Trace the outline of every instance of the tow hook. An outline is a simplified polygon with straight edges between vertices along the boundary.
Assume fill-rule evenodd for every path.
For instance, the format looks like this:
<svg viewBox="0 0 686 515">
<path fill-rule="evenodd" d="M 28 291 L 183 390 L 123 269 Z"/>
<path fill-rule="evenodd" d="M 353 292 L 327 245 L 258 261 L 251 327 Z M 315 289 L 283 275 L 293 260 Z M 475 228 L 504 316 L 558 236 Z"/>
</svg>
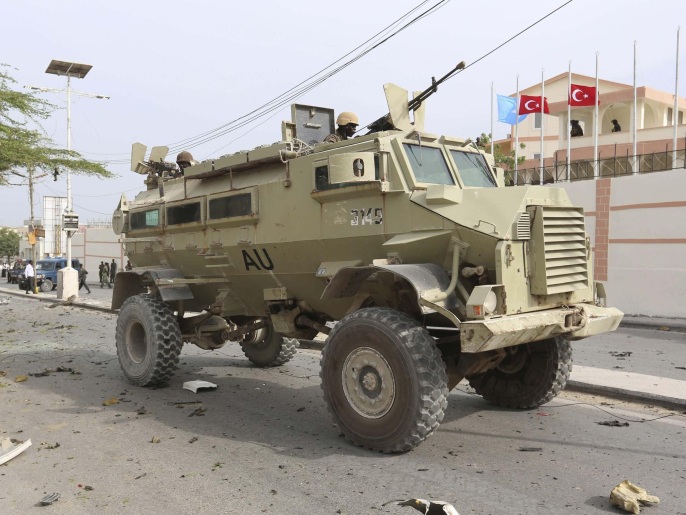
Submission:
<svg viewBox="0 0 686 515">
<path fill-rule="evenodd" d="M 565 327 L 573 332 L 577 331 L 581 329 L 586 325 L 588 320 L 588 316 L 585 311 L 583 307 L 575 307 L 573 313 L 568 314 L 565 318 Z"/>
</svg>

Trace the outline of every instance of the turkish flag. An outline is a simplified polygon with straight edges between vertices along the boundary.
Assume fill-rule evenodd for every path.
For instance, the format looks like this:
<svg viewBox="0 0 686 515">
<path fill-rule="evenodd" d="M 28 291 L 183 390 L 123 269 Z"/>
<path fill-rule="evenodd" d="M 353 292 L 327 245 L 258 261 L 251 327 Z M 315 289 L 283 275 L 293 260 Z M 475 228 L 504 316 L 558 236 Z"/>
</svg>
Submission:
<svg viewBox="0 0 686 515">
<path fill-rule="evenodd" d="M 541 96 L 536 96 L 520 95 L 520 102 L 518 114 L 521 115 L 525 114 L 540 113 L 541 111 Z M 549 110 L 547 102 L 547 98 L 543 97 L 544 113 L 549 115 Z"/>
<path fill-rule="evenodd" d="M 592 86 L 586 86 L 571 84 L 570 96 L 569 101 L 569 105 L 573 107 L 590 106 L 594 106 L 597 99 L 596 88 Z"/>
</svg>

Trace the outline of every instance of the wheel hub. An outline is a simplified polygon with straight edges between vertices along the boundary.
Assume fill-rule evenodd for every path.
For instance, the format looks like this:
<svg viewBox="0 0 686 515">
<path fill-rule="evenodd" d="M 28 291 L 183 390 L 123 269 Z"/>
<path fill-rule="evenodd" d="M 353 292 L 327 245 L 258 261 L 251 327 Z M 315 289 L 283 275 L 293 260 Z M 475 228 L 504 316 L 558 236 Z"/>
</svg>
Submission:
<svg viewBox="0 0 686 515">
<path fill-rule="evenodd" d="M 391 408 L 395 399 L 395 382 L 392 370 L 385 358 L 376 350 L 365 347 L 356 349 L 348 355 L 343 365 L 342 374 L 342 385 L 347 400 L 356 412 L 366 418 L 373 419 L 382 418 Z"/>
<path fill-rule="evenodd" d="M 135 363 L 141 363 L 145 359 L 147 352 L 145 329 L 141 323 L 136 321 L 129 324 L 126 333 L 126 346 L 130 359 Z"/>
<path fill-rule="evenodd" d="M 513 374 L 518 372 L 523 369 L 527 361 L 528 355 L 528 347 L 524 346 L 517 346 L 508 348 L 508 356 L 498 365 L 497 369 L 508 374 Z"/>
</svg>

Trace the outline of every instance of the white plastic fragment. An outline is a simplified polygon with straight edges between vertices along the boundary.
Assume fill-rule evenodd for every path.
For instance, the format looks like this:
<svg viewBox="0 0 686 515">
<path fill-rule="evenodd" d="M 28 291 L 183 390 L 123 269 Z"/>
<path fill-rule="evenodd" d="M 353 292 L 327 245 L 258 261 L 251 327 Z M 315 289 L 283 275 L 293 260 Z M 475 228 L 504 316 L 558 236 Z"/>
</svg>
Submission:
<svg viewBox="0 0 686 515">
<path fill-rule="evenodd" d="M 197 389 L 212 388 L 217 388 L 216 384 L 207 381 L 198 380 L 183 382 L 183 388 L 191 391 L 197 393 Z"/>
<path fill-rule="evenodd" d="M 0 450 L 0 465 L 1 465 L 7 462 L 20 454 L 33 444 L 30 439 L 20 444 L 13 444 L 9 438 L 4 438 Z"/>
</svg>

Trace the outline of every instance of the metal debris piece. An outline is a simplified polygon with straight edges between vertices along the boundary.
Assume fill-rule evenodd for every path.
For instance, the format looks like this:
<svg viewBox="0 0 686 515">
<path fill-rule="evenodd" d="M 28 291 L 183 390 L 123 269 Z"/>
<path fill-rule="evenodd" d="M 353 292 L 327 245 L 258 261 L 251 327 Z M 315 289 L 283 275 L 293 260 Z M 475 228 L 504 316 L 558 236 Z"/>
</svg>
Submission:
<svg viewBox="0 0 686 515">
<path fill-rule="evenodd" d="M 427 514 L 442 513 L 446 515 L 460 515 L 452 504 L 444 501 L 434 501 L 421 499 L 398 500 L 389 501 L 381 505 L 384 506 L 395 502 L 398 506 L 409 506 L 422 513 Z"/>
<path fill-rule="evenodd" d="M 60 493 L 52 493 L 47 495 L 41 499 L 40 504 L 42 506 L 47 506 L 52 504 L 57 501 L 60 497 Z"/>
<path fill-rule="evenodd" d="M 608 421 L 596 422 L 598 425 L 602 425 L 612 427 L 625 427 L 629 426 L 629 422 L 621 422 L 617 420 L 610 420 Z"/>
<path fill-rule="evenodd" d="M 24 442 L 14 442 L 9 438 L 4 438 L 0 447 L 0 465 L 1 465 L 7 462 L 20 454 L 33 444 L 30 439 Z"/>
<path fill-rule="evenodd" d="M 199 407 L 189 414 L 188 417 L 197 416 L 204 416 L 206 409 L 207 408 Z"/>
<path fill-rule="evenodd" d="M 543 450 L 543 448 L 541 447 L 521 447 L 517 450 L 524 452 L 538 452 Z"/>
<path fill-rule="evenodd" d="M 194 436 L 195 437 L 193 437 L 189 440 L 189 444 L 190 442 L 191 444 L 197 441 L 198 439 L 198 438 Z"/>
<path fill-rule="evenodd" d="M 620 508 L 628 512 L 636 514 L 640 513 L 641 506 L 648 504 L 658 504 L 660 501 L 658 497 L 649 495 L 645 489 L 633 484 L 630 481 L 626 480 L 614 487 L 610 495 L 610 500 L 611 504 Z"/>
<path fill-rule="evenodd" d="M 198 389 L 212 389 L 217 388 L 216 384 L 207 381 L 197 380 L 192 381 L 183 382 L 183 388 L 191 391 L 196 394 Z"/>
<path fill-rule="evenodd" d="M 631 351 L 626 351 L 622 352 L 614 351 L 610 351 L 609 353 L 611 356 L 619 358 L 629 357 L 634 353 Z"/>
</svg>

